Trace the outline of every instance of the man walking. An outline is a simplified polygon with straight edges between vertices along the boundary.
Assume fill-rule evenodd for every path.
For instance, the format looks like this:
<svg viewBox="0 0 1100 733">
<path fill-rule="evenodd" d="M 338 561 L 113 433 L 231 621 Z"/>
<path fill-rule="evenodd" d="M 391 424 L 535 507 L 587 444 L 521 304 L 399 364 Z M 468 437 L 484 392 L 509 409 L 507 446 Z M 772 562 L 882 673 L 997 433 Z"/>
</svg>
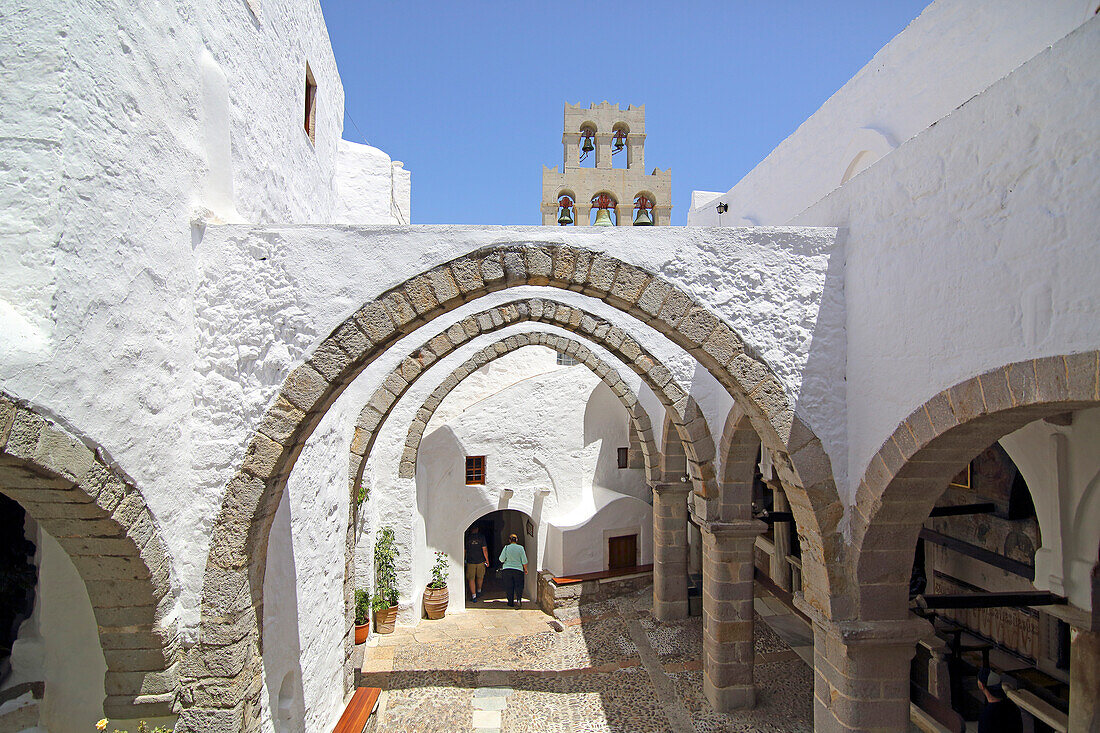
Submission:
<svg viewBox="0 0 1100 733">
<path fill-rule="evenodd" d="M 465 572 L 470 594 L 470 600 L 475 603 L 481 594 L 486 570 L 489 564 L 486 542 L 479 529 L 475 527 L 467 533 L 465 543 Z"/>
</svg>

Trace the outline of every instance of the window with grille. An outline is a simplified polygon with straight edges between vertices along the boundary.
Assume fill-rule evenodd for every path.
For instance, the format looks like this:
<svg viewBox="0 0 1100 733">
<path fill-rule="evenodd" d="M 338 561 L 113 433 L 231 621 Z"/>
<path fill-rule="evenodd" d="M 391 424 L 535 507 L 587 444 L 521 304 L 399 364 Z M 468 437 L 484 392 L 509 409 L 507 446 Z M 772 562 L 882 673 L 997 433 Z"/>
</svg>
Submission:
<svg viewBox="0 0 1100 733">
<path fill-rule="evenodd" d="M 629 451 L 627 447 L 619 447 L 617 450 L 617 467 L 620 469 L 624 469 L 628 467 L 629 461 Z"/>
<path fill-rule="evenodd" d="M 574 366 L 580 362 L 572 356 L 558 351 L 557 356 L 557 365 L 562 366 Z"/>
<path fill-rule="evenodd" d="M 468 456 L 465 460 L 465 483 L 468 485 L 481 485 L 485 484 L 485 456 Z"/>
</svg>

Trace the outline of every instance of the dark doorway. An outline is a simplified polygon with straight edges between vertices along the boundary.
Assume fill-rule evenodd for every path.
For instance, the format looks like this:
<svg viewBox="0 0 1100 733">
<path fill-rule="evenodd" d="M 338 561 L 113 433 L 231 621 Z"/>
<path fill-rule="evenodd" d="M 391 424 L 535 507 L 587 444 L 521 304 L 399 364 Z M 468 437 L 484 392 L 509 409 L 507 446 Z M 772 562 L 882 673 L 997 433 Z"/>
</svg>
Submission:
<svg viewBox="0 0 1100 733">
<path fill-rule="evenodd" d="M 467 535 L 475 530 L 480 531 L 486 543 L 489 557 L 489 567 L 486 573 L 481 595 L 475 603 L 470 602 L 468 588 L 464 592 L 467 607 L 472 608 L 501 605 L 506 603 L 504 586 L 501 574 L 500 554 L 510 534 L 516 534 L 520 544 L 524 546 L 529 560 L 528 571 L 528 581 L 535 571 L 534 559 L 535 537 L 526 530 L 534 527 L 529 517 L 521 511 L 505 509 L 492 512 L 474 521 L 466 530 Z"/>
<path fill-rule="evenodd" d="M 621 536 L 608 538 L 608 569 L 612 570 L 637 566 L 637 534 Z"/>
</svg>

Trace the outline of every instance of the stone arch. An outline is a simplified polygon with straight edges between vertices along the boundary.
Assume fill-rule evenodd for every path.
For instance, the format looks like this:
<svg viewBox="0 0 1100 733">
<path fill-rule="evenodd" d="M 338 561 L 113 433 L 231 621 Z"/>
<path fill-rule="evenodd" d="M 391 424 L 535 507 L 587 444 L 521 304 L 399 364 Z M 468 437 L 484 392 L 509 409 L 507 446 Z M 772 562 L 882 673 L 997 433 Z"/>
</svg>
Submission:
<svg viewBox="0 0 1100 733">
<path fill-rule="evenodd" d="M 903 619 L 907 614 L 909 575 L 920 527 L 953 476 L 993 442 L 1035 420 L 1100 404 L 1098 351 L 1047 357 L 1015 363 L 975 376 L 937 394 L 907 417 L 884 443 L 870 463 L 859 486 L 852 524 L 856 604 L 861 621 Z"/>
<path fill-rule="evenodd" d="M 578 307 L 543 298 L 531 298 L 505 303 L 467 317 L 418 347 L 385 377 L 360 414 L 352 442 L 352 469 L 350 473 L 353 493 L 361 480 L 363 465 L 372 448 L 382 424 L 399 399 L 430 364 L 479 336 L 522 322 L 539 322 L 557 326 L 580 334 L 609 350 L 646 381 L 659 399 L 667 397 L 666 407 L 673 411 L 681 438 L 688 443 L 693 466 L 704 485 L 713 473 L 710 463 L 714 450 L 706 422 L 694 401 L 671 377 L 671 372 L 633 338 L 607 321 Z M 652 466 L 647 457 L 647 478 L 654 479 L 657 467 L 654 453 Z M 411 464 L 415 459 L 415 454 L 402 460 Z"/>
<path fill-rule="evenodd" d="M 246 449 L 240 470 L 228 483 L 220 512 L 214 523 L 203 587 L 200 641 L 194 648 L 189 684 L 193 708 L 183 711 L 183 724 L 202 728 L 215 719 L 223 729 L 254 728 L 263 671 L 258 648 L 268 534 L 288 477 L 297 458 L 322 416 L 357 375 L 383 351 L 417 328 L 464 303 L 507 288 L 531 285 L 573 290 L 600 299 L 645 323 L 691 354 L 743 406 L 763 441 L 788 458 L 776 463 L 800 499 L 791 502 L 800 526 L 826 539 L 839 536 L 840 505 L 828 457 L 819 439 L 796 415 L 783 386 L 767 364 L 752 353 L 731 327 L 685 292 L 659 276 L 607 254 L 572 246 L 516 243 L 489 246 L 448 261 L 391 288 L 364 305 L 321 342 L 310 358 L 289 374 Z M 813 603 L 831 608 L 826 564 L 838 561 L 824 550 L 811 559 L 808 551 L 802 561 L 820 568 Z M 655 378 L 661 368 L 639 356 L 631 361 Z M 621 328 L 609 327 L 608 340 L 623 339 Z M 705 481 L 714 475 L 693 477 Z"/>
<path fill-rule="evenodd" d="M 426 426 L 445 397 L 473 372 L 494 360 L 525 346 L 541 345 L 572 355 L 601 379 L 619 399 L 639 434 L 643 436 L 643 452 L 645 456 L 647 479 L 656 468 L 656 448 L 649 416 L 639 402 L 637 396 L 616 371 L 589 349 L 578 342 L 562 336 L 541 332 L 526 332 L 509 336 L 480 350 L 456 369 L 425 399 L 409 429 L 399 472 L 400 478 L 414 478 L 417 454 Z"/>
<path fill-rule="evenodd" d="M 174 603 L 172 562 L 155 520 L 134 482 L 110 464 L 102 448 L 92 445 L 16 399 L 0 392 L 0 491 L 17 502 L 65 550 L 86 586 L 98 627 L 100 644 L 106 661 L 104 714 L 125 719 L 170 715 L 178 692 L 177 662 L 178 640 L 174 626 L 163 623 Z"/>
<path fill-rule="evenodd" d="M 660 479 L 662 483 L 674 483 L 681 480 L 688 474 L 687 457 L 687 452 L 675 426 L 671 415 L 666 414 L 663 424 L 661 448 Z"/>
<path fill-rule="evenodd" d="M 761 449 L 761 442 L 745 412 L 736 403 L 727 415 L 719 449 L 721 464 L 719 477 L 720 515 L 723 520 L 747 520 L 752 518 L 752 492 L 758 453 Z"/>
</svg>

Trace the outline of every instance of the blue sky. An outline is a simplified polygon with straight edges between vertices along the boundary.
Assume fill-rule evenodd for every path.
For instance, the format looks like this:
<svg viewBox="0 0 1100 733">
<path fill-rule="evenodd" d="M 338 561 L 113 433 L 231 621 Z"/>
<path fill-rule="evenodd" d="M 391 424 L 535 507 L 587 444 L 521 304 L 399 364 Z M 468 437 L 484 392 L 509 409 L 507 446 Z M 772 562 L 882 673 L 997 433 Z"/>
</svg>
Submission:
<svg viewBox="0 0 1100 733">
<path fill-rule="evenodd" d="M 672 168 L 673 225 L 684 225 L 691 189 L 725 191 L 750 170 L 923 9 L 925 0 L 882 0 L 675 2 L 459 2 L 320 0 L 346 93 L 345 138 L 381 148 L 412 171 L 413 223 L 538 224 L 542 165 L 560 165 L 563 104 L 598 102 L 646 105 L 646 167 Z"/>
</svg>

